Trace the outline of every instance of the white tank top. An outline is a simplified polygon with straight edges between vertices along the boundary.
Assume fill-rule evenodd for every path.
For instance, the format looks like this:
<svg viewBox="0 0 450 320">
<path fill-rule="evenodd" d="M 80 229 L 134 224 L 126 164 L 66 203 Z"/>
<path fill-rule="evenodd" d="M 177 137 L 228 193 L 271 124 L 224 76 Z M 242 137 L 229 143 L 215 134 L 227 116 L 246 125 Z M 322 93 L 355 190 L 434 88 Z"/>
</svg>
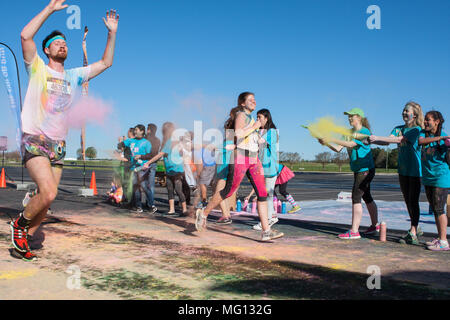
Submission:
<svg viewBox="0 0 450 320">
<path fill-rule="evenodd" d="M 238 149 L 247 150 L 253 152 L 258 152 L 259 148 L 258 143 L 259 138 L 256 130 L 255 130 L 245 137 L 237 140 L 237 147 Z M 252 116 L 242 111 L 241 111 L 237 114 L 242 113 L 246 116 L 246 120 L 245 127 L 249 127 L 253 125 L 255 121 Z"/>
</svg>

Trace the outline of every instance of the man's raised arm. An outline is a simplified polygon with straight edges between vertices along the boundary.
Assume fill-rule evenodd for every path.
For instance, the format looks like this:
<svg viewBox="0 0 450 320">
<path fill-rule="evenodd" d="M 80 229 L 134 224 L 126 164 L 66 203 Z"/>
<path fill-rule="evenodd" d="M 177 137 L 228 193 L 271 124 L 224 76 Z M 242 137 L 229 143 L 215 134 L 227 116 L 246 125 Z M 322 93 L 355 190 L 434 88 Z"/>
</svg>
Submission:
<svg viewBox="0 0 450 320">
<path fill-rule="evenodd" d="M 35 17 L 25 26 L 21 33 L 21 41 L 22 45 L 23 55 L 25 62 L 31 63 L 37 52 L 36 45 L 33 39 L 35 35 L 50 15 L 56 11 L 63 10 L 69 6 L 62 4 L 67 0 L 51 0 L 49 4 Z"/>
<path fill-rule="evenodd" d="M 89 67 L 91 68 L 89 76 L 89 80 L 95 77 L 104 71 L 108 68 L 112 66 L 113 62 L 117 30 L 118 27 L 119 16 L 114 9 L 106 13 L 106 21 L 104 17 L 103 20 L 108 30 L 108 35 L 106 47 L 104 54 L 101 60 L 93 64 Z"/>
</svg>

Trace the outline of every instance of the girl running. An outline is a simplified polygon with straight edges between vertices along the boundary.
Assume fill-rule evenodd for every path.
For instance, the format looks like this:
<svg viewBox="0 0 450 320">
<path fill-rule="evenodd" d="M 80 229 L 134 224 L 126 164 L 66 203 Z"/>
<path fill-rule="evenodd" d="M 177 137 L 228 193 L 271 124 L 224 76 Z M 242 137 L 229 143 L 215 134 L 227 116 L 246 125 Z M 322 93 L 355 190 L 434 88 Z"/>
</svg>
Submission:
<svg viewBox="0 0 450 320">
<path fill-rule="evenodd" d="M 280 163 L 278 169 L 278 174 L 277 179 L 275 183 L 275 188 L 273 193 L 273 197 L 279 198 L 277 194 L 276 189 L 278 186 L 280 194 L 285 198 L 286 202 L 287 201 L 292 205 L 292 209 L 287 212 L 290 214 L 296 213 L 302 209 L 287 190 L 288 181 L 292 179 L 295 175 L 288 167 Z M 254 189 L 251 193 L 245 198 L 249 203 L 254 193 Z M 276 214 L 273 216 L 276 217 Z"/>
<path fill-rule="evenodd" d="M 450 138 L 442 129 L 444 121 L 442 114 L 437 111 L 430 111 L 425 115 L 424 127 L 419 138 L 419 143 L 422 147 L 422 163 L 423 185 L 424 183 L 427 198 L 435 215 L 435 219 L 438 233 L 438 238 L 426 243 L 429 250 L 436 251 L 446 251 L 450 250 L 447 238 L 447 231 L 448 219 L 444 209 L 447 201 L 448 191 L 450 187 L 450 174 L 449 165 L 446 160 L 449 146 L 444 142 Z"/>
<path fill-rule="evenodd" d="M 281 164 L 279 164 L 279 173 L 275 185 L 278 186 L 280 194 L 292 205 L 292 209 L 287 212 L 290 213 L 295 213 L 301 210 L 301 208 L 297 203 L 292 196 L 292 195 L 287 192 L 287 187 L 288 181 L 292 179 L 295 175 L 289 168 Z M 274 192 L 274 196 L 278 198 L 275 190 Z"/>
<path fill-rule="evenodd" d="M 150 164 L 155 162 L 162 158 L 164 159 L 164 165 L 165 163 L 167 181 L 166 186 L 168 191 L 169 209 L 168 215 L 175 215 L 175 201 L 174 190 L 177 194 L 182 208 L 183 215 L 187 214 L 187 197 L 182 187 L 186 184 L 185 181 L 182 155 L 181 154 L 181 144 L 177 142 L 172 142 L 172 133 L 174 132 L 175 128 L 174 124 L 170 122 L 165 122 L 162 129 L 163 135 L 163 139 L 161 152 L 145 164 L 144 167 L 147 168 Z"/>
<path fill-rule="evenodd" d="M 418 236 L 422 234 L 419 228 L 420 210 L 419 201 L 421 189 L 421 178 L 422 174 L 421 161 L 421 147 L 419 144 L 419 137 L 423 127 L 423 114 L 421 106 L 414 102 L 408 102 L 404 108 L 402 114 L 403 120 L 406 124 L 395 127 L 392 131 L 389 137 L 370 136 L 369 141 L 374 144 L 387 145 L 394 143 L 398 144 L 398 170 L 400 187 L 404 198 L 411 222 L 411 227 L 406 236 L 400 239 L 401 243 L 417 245 L 419 244 Z"/>
<path fill-rule="evenodd" d="M 240 109 L 237 113 L 235 121 L 236 149 L 234 152 L 234 163 L 230 165 L 225 188 L 214 194 L 206 209 L 198 209 L 196 213 L 196 229 L 201 232 L 206 226 L 206 221 L 207 217 L 213 208 L 220 204 L 223 200 L 232 196 L 239 186 L 245 174 L 246 174 L 256 192 L 258 199 L 258 212 L 262 226 L 262 232 L 261 241 L 269 241 L 281 237 L 285 234 L 270 229 L 267 217 L 267 192 L 265 189 L 264 174 L 261 163 L 258 158 L 258 135 L 256 131 L 261 127 L 260 121 L 255 121 L 251 115 L 256 106 L 254 94 L 249 92 L 245 92 L 240 95 L 238 99 L 238 106 Z"/>
<path fill-rule="evenodd" d="M 359 140 L 355 139 L 349 140 L 340 140 L 331 138 L 327 141 L 319 139 L 320 143 L 328 147 L 335 152 L 339 152 L 346 146 L 350 159 L 350 165 L 351 169 L 354 173 L 354 183 L 352 193 L 352 229 L 343 234 L 337 235 L 341 239 L 361 239 L 359 228 L 362 216 L 362 207 L 361 200 L 362 198 L 365 202 L 369 212 L 372 224 L 364 234 L 365 235 L 372 234 L 379 231 L 378 218 L 378 212 L 377 207 L 370 193 L 370 184 L 375 175 L 375 168 L 372 153 L 370 147 Z M 365 118 L 364 113 L 360 108 L 354 108 L 344 114 L 348 116 L 353 133 L 357 133 L 370 136 L 370 127 L 367 118 Z M 334 143 L 331 145 L 327 142 Z"/>
</svg>

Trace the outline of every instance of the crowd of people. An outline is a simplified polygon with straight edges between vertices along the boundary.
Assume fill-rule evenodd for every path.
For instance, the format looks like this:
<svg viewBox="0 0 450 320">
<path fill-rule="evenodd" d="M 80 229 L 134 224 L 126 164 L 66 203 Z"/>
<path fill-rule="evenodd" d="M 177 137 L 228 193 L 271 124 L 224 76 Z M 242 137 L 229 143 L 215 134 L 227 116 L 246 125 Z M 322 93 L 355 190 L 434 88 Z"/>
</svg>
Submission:
<svg viewBox="0 0 450 320">
<path fill-rule="evenodd" d="M 371 218 L 371 225 L 363 234 L 373 234 L 380 231 L 377 206 L 370 192 L 370 185 L 375 175 L 375 166 L 370 144 L 386 145 L 397 144 L 399 149 L 398 170 L 400 186 L 411 221 L 411 226 L 407 234 L 400 239 L 401 243 L 415 245 L 419 244 L 418 237 L 423 234 L 419 227 L 420 212 L 419 201 L 422 183 L 424 186 L 427 199 L 434 214 L 438 233 L 438 237 L 432 241 L 426 243 L 428 249 L 435 251 L 446 251 L 450 250 L 447 238 L 448 217 L 445 212 L 450 184 L 450 162 L 449 155 L 450 137 L 443 130 L 444 119 L 441 113 L 435 110 L 429 111 L 424 115 L 421 107 L 418 103 L 410 101 L 406 104 L 402 112 L 403 124 L 395 127 L 388 137 L 376 136 L 371 133 L 369 122 L 361 108 L 356 108 L 344 113 L 348 117 L 354 136 L 343 140 L 330 138 L 317 140 L 337 153 L 346 148 L 349 154 L 351 169 L 354 173 L 354 184 L 352 192 L 352 228 L 345 233 L 338 235 L 342 239 L 357 239 L 361 238 L 359 230 L 362 214 L 362 200 L 364 200 Z"/>
<path fill-rule="evenodd" d="M 197 146 L 193 144 L 193 133 L 190 132 L 176 141 L 171 140 L 175 127 L 173 123 L 168 122 L 163 125 L 163 142 L 159 153 L 152 148 L 153 157 L 139 154 L 139 147 L 134 154 L 135 160 L 140 158 L 143 170 L 135 174 L 135 182 L 158 160 L 164 159 L 167 177 L 167 188 L 170 208 L 168 214 L 175 214 L 174 201 L 174 189 L 179 198 L 183 214 L 187 213 L 191 194 L 198 194 L 199 200 L 193 205 L 196 209 L 196 227 L 199 232 L 205 229 L 208 214 L 219 205 L 223 215 L 216 224 L 228 224 L 232 222 L 230 211 L 236 201 L 236 193 L 245 175 L 251 183 L 252 191 L 245 199 L 245 203 L 249 202 L 252 195 L 256 194 L 259 222 L 252 229 L 262 231 L 261 241 L 271 241 L 284 235 L 271 227 L 278 222 L 276 206 L 272 205 L 276 196 L 275 187 L 278 186 L 281 194 L 292 206 L 291 214 L 302 209 L 287 191 L 287 183 L 295 175 L 287 167 L 280 164 L 278 158 L 279 132 L 268 109 L 262 109 L 256 112 L 256 120 L 251 116 L 256 107 L 255 96 L 252 92 L 244 92 L 238 98 L 237 106 L 230 111 L 229 117 L 223 128 L 226 134 L 223 144 L 219 147 L 208 144 Z M 352 193 L 352 228 L 344 233 L 337 236 L 341 239 L 361 239 L 359 229 L 363 211 L 362 200 L 366 204 L 371 220 L 371 226 L 361 234 L 365 236 L 380 232 L 377 206 L 371 194 L 370 185 L 375 176 L 375 167 L 370 145 L 375 144 L 381 145 L 398 144 L 399 151 L 398 168 L 400 186 L 411 221 L 410 229 L 400 242 L 406 244 L 419 244 L 419 238 L 423 233 L 419 226 L 420 213 L 419 200 L 422 183 L 425 187 L 426 195 L 436 219 L 438 237 L 427 244 L 428 249 L 436 251 L 448 251 L 447 232 L 448 218 L 444 211 L 450 186 L 449 157 L 449 137 L 442 129 L 444 121 L 442 114 L 437 111 L 428 111 L 424 117 L 420 104 L 413 102 L 408 102 L 402 111 L 403 125 L 396 126 L 387 137 L 373 135 L 363 110 L 356 108 L 343 113 L 348 116 L 353 136 L 341 139 L 327 138 L 318 138 L 318 142 L 336 152 L 346 149 L 349 155 L 351 169 L 354 173 L 354 183 Z M 213 183 L 213 196 L 207 202 L 207 188 Z M 131 139 L 126 143 L 140 145 Z M 134 191 L 138 190 L 139 184 L 134 184 Z"/>
<path fill-rule="evenodd" d="M 289 169 L 279 163 L 278 154 L 279 133 L 268 109 L 257 110 L 257 120 L 252 115 L 256 108 L 255 94 L 248 92 L 241 93 L 224 126 L 225 138 L 219 147 L 207 143 L 195 145 L 192 131 L 174 140 L 175 125 L 168 121 L 162 126 L 163 142 L 156 137 L 157 125 L 139 125 L 129 130 L 128 137 L 120 137 L 118 148 L 122 150 L 124 159 L 123 172 L 115 177 L 110 195 L 116 203 L 123 201 L 124 195 L 138 211 L 143 213 L 142 194 L 145 194 L 148 210 L 153 213 L 157 211 L 154 201 L 155 179 L 157 161 L 164 161 L 170 215 L 175 215 L 175 193 L 178 197 L 182 215 L 188 213 L 189 208 L 195 208 L 195 227 L 200 232 L 206 228 L 208 214 L 218 206 L 223 210 L 219 224 L 231 224 L 230 208 L 235 204 L 233 198 L 246 175 L 256 195 L 259 223 L 253 228 L 261 232 L 261 241 L 270 241 L 283 237 L 283 233 L 271 228 L 277 221 L 273 200 L 276 186 L 292 207 L 291 213 L 301 208 L 287 191 L 287 183 L 294 175 Z M 51 15 L 68 7 L 64 0 L 50 0 L 49 4 L 25 26 L 21 34 L 22 50 L 27 72 L 30 79 L 21 115 L 22 127 L 22 148 L 23 162 L 38 189 L 26 195 L 23 212 L 11 222 L 11 239 L 15 254 L 29 262 L 37 258 L 33 251 L 33 236 L 45 218 L 58 192 L 66 149 L 67 126 L 65 120 L 84 83 L 96 77 L 112 66 L 119 18 L 115 10 L 108 11 L 103 21 L 107 29 L 107 43 L 102 59 L 86 67 L 71 69 L 64 69 L 68 51 L 65 35 L 58 31 L 51 32 L 42 42 L 42 50 L 49 61 L 47 66 L 39 55 L 33 38 Z M 318 142 L 338 153 L 347 148 L 350 158 L 350 168 L 354 172 L 352 228 L 338 237 L 346 240 L 362 238 L 359 231 L 362 214 L 362 199 L 366 203 L 372 222 L 365 234 L 379 233 L 378 209 L 370 191 L 370 184 L 376 174 L 370 144 L 399 144 L 398 170 L 400 185 L 411 220 L 411 228 L 401 242 L 416 245 L 421 232 L 418 224 L 420 216 L 419 199 L 422 184 L 435 217 L 438 237 L 427 244 L 428 249 L 435 251 L 450 251 L 447 239 L 448 218 L 444 210 L 450 186 L 449 155 L 450 138 L 443 130 L 444 119 L 441 113 L 433 110 L 424 115 L 419 104 L 410 101 L 403 109 L 403 124 L 394 128 L 388 137 L 373 136 L 363 110 L 356 108 L 346 112 L 354 134 L 343 139 L 318 138 Z M 214 182 L 214 194 L 207 200 L 207 188 Z M 198 199 L 191 203 L 191 194 Z"/>
</svg>

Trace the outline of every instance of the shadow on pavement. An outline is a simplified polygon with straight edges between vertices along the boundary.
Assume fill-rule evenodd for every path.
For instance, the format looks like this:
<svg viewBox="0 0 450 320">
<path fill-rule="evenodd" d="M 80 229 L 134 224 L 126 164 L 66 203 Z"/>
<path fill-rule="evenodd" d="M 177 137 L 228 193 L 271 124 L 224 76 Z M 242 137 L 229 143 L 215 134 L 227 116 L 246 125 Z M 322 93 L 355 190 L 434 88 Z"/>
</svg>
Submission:
<svg viewBox="0 0 450 320">
<path fill-rule="evenodd" d="M 301 272 L 305 275 L 299 277 L 294 275 L 259 277 L 250 273 L 243 279 L 227 281 L 221 284 L 212 286 L 210 290 L 239 294 L 260 295 L 275 299 L 395 299 L 421 300 L 426 299 L 450 299 L 450 291 L 433 289 L 427 285 L 419 283 L 423 277 L 424 272 L 405 272 L 383 275 L 380 290 L 369 290 L 367 285 L 370 275 L 333 269 L 307 264 L 285 261 L 273 261 L 275 265 L 286 267 L 296 273 Z M 426 272 L 428 280 L 437 283 L 441 279 L 448 282 L 450 272 Z M 393 280 L 392 276 L 407 278 L 407 281 Z"/>
</svg>

